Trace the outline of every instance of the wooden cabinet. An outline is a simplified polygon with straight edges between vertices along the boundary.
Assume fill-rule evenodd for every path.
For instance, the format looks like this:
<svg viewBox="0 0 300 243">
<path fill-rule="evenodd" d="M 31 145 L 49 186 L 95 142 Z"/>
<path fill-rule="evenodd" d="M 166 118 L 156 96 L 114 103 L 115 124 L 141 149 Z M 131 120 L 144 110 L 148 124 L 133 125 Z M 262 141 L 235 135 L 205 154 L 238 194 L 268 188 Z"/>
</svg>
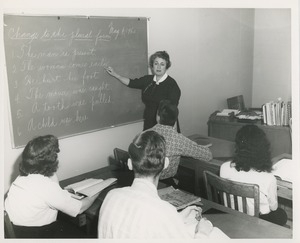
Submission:
<svg viewBox="0 0 300 243">
<path fill-rule="evenodd" d="M 290 131 L 289 127 L 281 126 L 271 126 L 263 125 L 259 123 L 251 123 L 256 125 L 264 131 L 266 135 L 270 142 L 271 148 L 271 156 L 272 158 L 281 154 L 285 153 L 292 154 L 292 144 Z M 238 130 L 243 126 L 250 123 L 245 123 L 234 120 L 230 121 L 222 120 L 209 120 L 207 124 L 208 124 L 208 136 L 233 141 L 235 140 L 235 136 Z"/>
</svg>

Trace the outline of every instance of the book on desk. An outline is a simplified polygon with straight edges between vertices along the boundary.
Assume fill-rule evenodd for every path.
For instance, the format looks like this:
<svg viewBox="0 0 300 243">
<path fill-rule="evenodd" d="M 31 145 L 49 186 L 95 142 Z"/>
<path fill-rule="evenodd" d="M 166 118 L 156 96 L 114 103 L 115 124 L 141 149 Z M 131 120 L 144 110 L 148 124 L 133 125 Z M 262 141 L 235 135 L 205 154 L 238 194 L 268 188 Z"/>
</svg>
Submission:
<svg viewBox="0 0 300 243">
<path fill-rule="evenodd" d="M 273 169 L 272 173 L 278 178 L 285 181 L 290 182 L 292 183 L 294 178 L 293 179 L 293 174 L 296 169 L 296 165 L 294 161 L 292 159 L 284 158 L 278 161 L 273 165 Z"/>
<path fill-rule="evenodd" d="M 200 205 L 201 203 L 201 198 L 192 194 L 175 188 L 171 186 L 164 188 L 158 190 L 158 194 L 162 200 L 169 202 L 171 204 L 176 207 L 177 210 L 180 210 L 186 208 L 186 207 L 197 203 L 198 204 Z"/>
<path fill-rule="evenodd" d="M 68 191 L 73 195 L 71 196 L 77 199 L 81 199 L 85 197 L 91 197 L 95 195 L 103 190 L 109 186 L 114 184 L 117 182 L 117 178 L 109 178 L 104 180 L 102 179 L 89 178 L 66 186 L 63 188 Z"/>
</svg>

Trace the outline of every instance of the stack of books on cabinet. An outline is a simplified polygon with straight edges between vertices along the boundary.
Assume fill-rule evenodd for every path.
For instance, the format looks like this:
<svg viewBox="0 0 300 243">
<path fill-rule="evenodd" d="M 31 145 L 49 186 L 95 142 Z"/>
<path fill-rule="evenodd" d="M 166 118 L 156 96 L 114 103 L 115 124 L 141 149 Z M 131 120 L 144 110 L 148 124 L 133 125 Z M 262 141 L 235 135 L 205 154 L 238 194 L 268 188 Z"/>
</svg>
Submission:
<svg viewBox="0 0 300 243">
<path fill-rule="evenodd" d="M 287 126 L 289 125 L 289 121 L 291 117 L 291 101 L 285 102 L 278 99 L 278 101 L 274 102 L 273 101 L 266 103 L 262 106 L 263 116 L 263 123 L 267 125 L 274 126 Z"/>
</svg>

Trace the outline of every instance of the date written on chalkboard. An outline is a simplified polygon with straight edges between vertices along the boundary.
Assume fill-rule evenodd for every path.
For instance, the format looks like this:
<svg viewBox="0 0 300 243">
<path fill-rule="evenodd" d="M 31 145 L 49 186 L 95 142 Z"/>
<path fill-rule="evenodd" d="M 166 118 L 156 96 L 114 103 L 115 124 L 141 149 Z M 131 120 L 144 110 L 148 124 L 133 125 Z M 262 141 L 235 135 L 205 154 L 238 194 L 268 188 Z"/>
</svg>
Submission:
<svg viewBox="0 0 300 243">
<path fill-rule="evenodd" d="M 95 18 L 63 17 L 59 18 L 52 16 L 20 16 L 4 15 L 4 37 L 11 116 L 14 146 L 24 145 L 34 136 L 49 133 L 62 137 L 74 135 L 141 120 L 143 108 L 140 99 L 140 93 L 124 86 L 105 72 L 105 67 L 111 65 L 128 77 L 137 77 L 147 74 L 147 36 L 146 19 L 122 18 Z"/>
</svg>

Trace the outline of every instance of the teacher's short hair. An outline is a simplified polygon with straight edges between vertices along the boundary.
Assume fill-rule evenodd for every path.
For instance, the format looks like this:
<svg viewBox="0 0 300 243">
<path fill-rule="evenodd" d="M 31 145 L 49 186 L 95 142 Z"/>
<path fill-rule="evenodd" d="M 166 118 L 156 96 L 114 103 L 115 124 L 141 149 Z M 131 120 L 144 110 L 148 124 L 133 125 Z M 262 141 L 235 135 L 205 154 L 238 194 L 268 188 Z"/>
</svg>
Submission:
<svg viewBox="0 0 300 243">
<path fill-rule="evenodd" d="M 59 147 L 58 140 L 55 136 L 51 135 L 46 135 L 44 136 L 40 136 L 35 138 L 28 142 L 24 149 L 22 153 L 22 160 L 19 165 L 19 171 L 21 176 L 26 176 L 30 174 L 40 174 L 49 177 L 53 175 L 57 171 L 58 167 L 57 153 L 59 153 Z"/>
<path fill-rule="evenodd" d="M 150 56 L 150 66 L 152 69 L 154 61 L 157 57 L 160 58 L 164 59 L 166 62 L 166 68 L 167 70 L 170 66 L 171 68 L 171 63 L 169 55 L 166 51 L 158 51 L 156 52 Z"/>
</svg>

